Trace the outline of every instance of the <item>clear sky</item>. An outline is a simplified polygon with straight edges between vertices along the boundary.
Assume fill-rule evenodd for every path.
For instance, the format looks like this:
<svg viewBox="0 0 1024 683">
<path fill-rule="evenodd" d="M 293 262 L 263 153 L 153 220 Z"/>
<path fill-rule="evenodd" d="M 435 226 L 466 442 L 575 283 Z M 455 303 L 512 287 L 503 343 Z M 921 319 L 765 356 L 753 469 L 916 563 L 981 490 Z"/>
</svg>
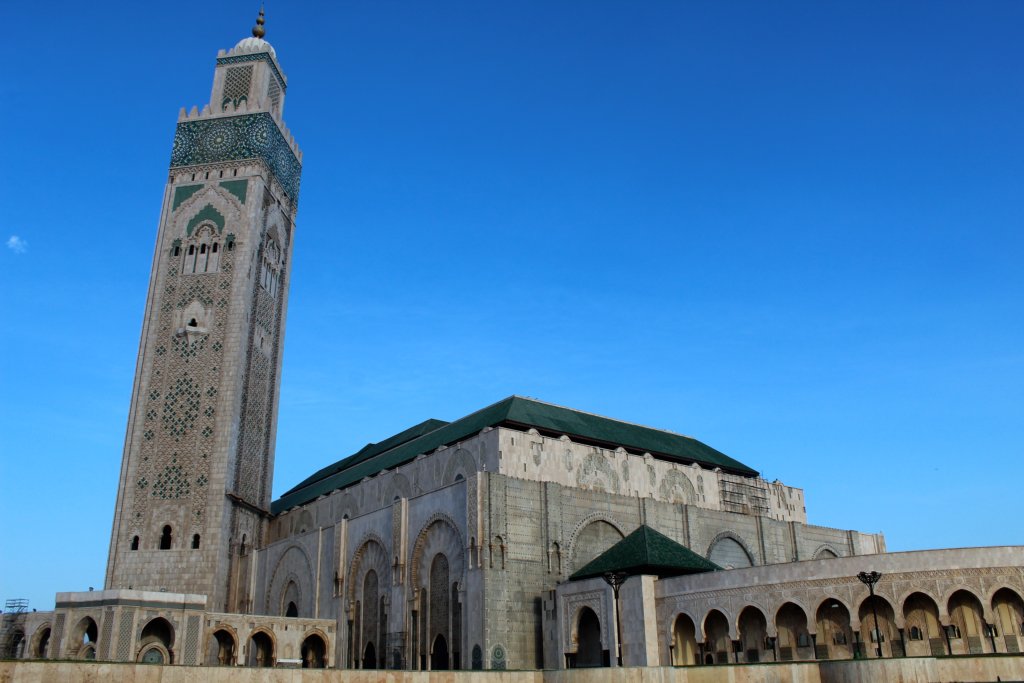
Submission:
<svg viewBox="0 0 1024 683">
<path fill-rule="evenodd" d="M 324 465 L 429 417 L 454 419 L 514 393 L 688 434 L 785 483 L 805 489 L 810 523 L 885 533 L 890 550 L 1024 543 L 1020 504 L 1024 461 L 1024 40 L 1024 2 L 556 2 L 405 1 L 271 2 L 267 6 L 267 34 L 290 81 L 284 117 L 305 151 L 281 392 L 275 496 Z M 225 0 L 206 4 L 21 2 L 4 6 L 0 113 L 5 148 L 0 187 L 0 271 L 5 323 L 0 342 L 0 598 L 27 597 L 37 609 L 51 608 L 55 591 L 101 588 L 151 258 L 178 109 L 208 102 L 216 53 L 249 34 L 257 3 Z"/>
</svg>

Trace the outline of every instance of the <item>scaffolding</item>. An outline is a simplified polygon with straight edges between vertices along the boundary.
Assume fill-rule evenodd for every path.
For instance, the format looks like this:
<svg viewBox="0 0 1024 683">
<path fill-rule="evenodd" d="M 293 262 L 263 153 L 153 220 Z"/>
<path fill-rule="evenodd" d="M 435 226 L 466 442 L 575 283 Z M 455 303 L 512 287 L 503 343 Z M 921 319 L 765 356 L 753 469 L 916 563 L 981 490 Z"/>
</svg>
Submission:
<svg viewBox="0 0 1024 683">
<path fill-rule="evenodd" d="M 23 598 L 7 599 L 4 606 L 2 625 L 0 632 L 0 659 L 15 659 L 22 657 L 25 640 L 25 624 L 29 601 Z"/>
</svg>

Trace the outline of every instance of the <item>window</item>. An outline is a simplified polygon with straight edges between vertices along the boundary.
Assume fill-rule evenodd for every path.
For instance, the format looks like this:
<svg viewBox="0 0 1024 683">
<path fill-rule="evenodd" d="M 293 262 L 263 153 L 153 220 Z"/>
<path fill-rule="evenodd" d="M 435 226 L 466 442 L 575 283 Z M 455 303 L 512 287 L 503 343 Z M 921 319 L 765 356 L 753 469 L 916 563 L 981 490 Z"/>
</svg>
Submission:
<svg viewBox="0 0 1024 683">
<path fill-rule="evenodd" d="M 870 638 L 872 643 L 884 642 L 884 637 L 881 633 L 879 629 L 872 629 Z"/>
<path fill-rule="evenodd" d="M 193 255 L 195 251 L 195 246 L 193 245 L 189 245 L 188 253 L 189 255 Z"/>
<path fill-rule="evenodd" d="M 213 253 L 217 253 L 218 251 L 218 243 L 214 242 L 212 245 L 212 251 Z"/>
<path fill-rule="evenodd" d="M 173 251 L 173 256 L 177 257 L 178 256 L 180 255 L 180 246 L 174 246 Z"/>
<path fill-rule="evenodd" d="M 137 535 L 132 538 L 130 549 L 134 551 L 139 549 L 139 536 Z"/>
<path fill-rule="evenodd" d="M 168 525 L 163 528 L 163 532 L 160 541 L 160 549 L 163 550 L 170 549 L 172 540 L 172 527 Z"/>
<path fill-rule="evenodd" d="M 840 632 L 835 634 L 833 638 L 833 642 L 837 645 L 845 645 L 847 642 L 846 632 Z"/>
<path fill-rule="evenodd" d="M 960 629 L 955 625 L 950 625 L 946 627 L 947 637 L 951 639 L 961 639 L 961 634 Z"/>
<path fill-rule="evenodd" d="M 200 534 L 194 534 L 192 540 L 192 549 L 200 549 Z"/>
<path fill-rule="evenodd" d="M 922 632 L 920 628 L 916 626 L 912 626 L 910 630 L 910 640 L 915 641 L 923 640 L 923 636 Z"/>
</svg>

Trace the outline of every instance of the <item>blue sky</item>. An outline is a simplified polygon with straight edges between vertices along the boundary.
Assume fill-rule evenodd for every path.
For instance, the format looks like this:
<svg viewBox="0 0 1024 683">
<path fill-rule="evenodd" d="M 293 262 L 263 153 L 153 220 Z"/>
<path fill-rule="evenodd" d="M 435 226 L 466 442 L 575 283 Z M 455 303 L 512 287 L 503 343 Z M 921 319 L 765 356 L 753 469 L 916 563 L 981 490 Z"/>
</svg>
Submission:
<svg viewBox="0 0 1024 683">
<path fill-rule="evenodd" d="M 280 406 L 275 495 L 330 462 L 428 417 L 453 419 L 514 393 L 692 435 L 764 473 L 805 489 L 810 523 L 886 533 L 890 550 L 1024 543 L 1019 501 L 1024 462 L 1024 157 L 1023 4 L 1012 2 L 799 3 L 727 2 L 403 2 L 287 3 L 269 2 L 267 33 L 290 80 L 285 118 L 305 152 Z M 233 0 L 206 4 L 194 14 L 153 3 L 16 3 L 5 8 L 0 118 L 6 141 L 0 193 L 0 275 L 6 323 L 0 356 L 0 520 L 0 598 L 27 597 L 40 609 L 52 607 L 54 591 L 101 588 L 152 251 L 178 108 L 208 101 L 216 52 L 247 35 L 257 7 Z"/>
</svg>

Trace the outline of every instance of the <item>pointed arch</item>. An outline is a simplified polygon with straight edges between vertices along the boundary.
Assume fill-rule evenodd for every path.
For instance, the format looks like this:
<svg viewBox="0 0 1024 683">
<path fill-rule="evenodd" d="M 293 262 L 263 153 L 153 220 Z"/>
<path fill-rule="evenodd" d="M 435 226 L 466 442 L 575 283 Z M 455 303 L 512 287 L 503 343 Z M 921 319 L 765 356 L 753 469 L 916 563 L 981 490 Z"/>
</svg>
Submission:
<svg viewBox="0 0 1024 683">
<path fill-rule="evenodd" d="M 712 562 L 726 569 L 744 568 L 756 565 L 755 556 L 746 543 L 738 534 L 732 531 L 723 531 L 715 536 L 709 546 L 705 556 Z"/>
<path fill-rule="evenodd" d="M 314 583 L 313 564 L 305 549 L 296 544 L 291 544 L 281 555 L 275 565 L 265 596 L 263 609 L 269 614 L 284 614 L 288 603 L 285 599 L 285 593 L 291 583 L 295 585 L 295 590 L 292 594 L 300 598 L 296 603 L 299 615 L 311 615 L 313 611 L 313 594 L 312 587 Z"/>
<path fill-rule="evenodd" d="M 570 539 L 568 554 L 570 561 L 569 573 L 574 572 L 621 540 L 626 536 L 621 525 L 606 514 L 600 513 L 594 513 L 582 519 L 576 526 Z"/>
</svg>

